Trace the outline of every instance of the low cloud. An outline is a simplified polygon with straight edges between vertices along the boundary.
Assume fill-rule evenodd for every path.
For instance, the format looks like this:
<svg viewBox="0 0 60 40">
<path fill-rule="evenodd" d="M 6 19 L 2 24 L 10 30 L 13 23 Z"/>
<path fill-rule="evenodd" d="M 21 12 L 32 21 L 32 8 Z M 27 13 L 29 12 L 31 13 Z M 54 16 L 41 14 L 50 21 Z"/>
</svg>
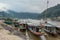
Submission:
<svg viewBox="0 0 60 40">
<path fill-rule="evenodd" d="M 47 7 L 47 0 L 0 0 L 1 3 L 5 3 L 11 5 L 11 8 L 10 9 L 20 12 L 36 12 L 40 13 L 46 9 Z M 59 2 L 60 4 L 60 0 L 49 0 L 48 8 L 49 7 L 51 7 L 57 5 Z"/>
</svg>

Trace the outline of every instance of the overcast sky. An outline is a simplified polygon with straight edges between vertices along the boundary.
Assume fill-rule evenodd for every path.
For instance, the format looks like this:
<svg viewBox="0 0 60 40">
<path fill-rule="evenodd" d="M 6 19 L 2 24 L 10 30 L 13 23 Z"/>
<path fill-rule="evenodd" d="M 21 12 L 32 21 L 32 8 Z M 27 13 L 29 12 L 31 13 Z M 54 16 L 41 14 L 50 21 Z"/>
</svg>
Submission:
<svg viewBox="0 0 60 40">
<path fill-rule="evenodd" d="M 40 13 L 46 9 L 47 4 L 47 0 L 0 0 L 0 3 L 7 4 L 7 7 L 9 5 L 10 6 L 9 9 L 14 10 L 20 12 L 35 12 Z M 59 4 L 60 4 L 60 0 L 49 0 L 49 5 L 47 6 L 51 7 L 56 5 Z"/>
</svg>

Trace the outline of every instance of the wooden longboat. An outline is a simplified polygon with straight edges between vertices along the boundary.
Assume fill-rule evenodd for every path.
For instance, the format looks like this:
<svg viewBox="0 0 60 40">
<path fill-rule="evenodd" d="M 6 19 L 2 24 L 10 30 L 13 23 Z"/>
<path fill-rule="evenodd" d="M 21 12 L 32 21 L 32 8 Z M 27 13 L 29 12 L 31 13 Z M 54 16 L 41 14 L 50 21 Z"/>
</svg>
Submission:
<svg viewBox="0 0 60 40">
<path fill-rule="evenodd" d="M 45 23 L 45 30 L 44 28 L 45 32 L 46 32 L 55 36 L 56 34 L 57 36 L 56 28 L 57 27 L 49 23 Z"/>
<path fill-rule="evenodd" d="M 57 33 L 59 33 L 60 35 L 60 26 L 58 26 L 56 27 Z"/>
<path fill-rule="evenodd" d="M 28 25 L 24 23 L 19 23 L 19 27 L 20 31 L 26 31 L 26 28 Z"/>
<path fill-rule="evenodd" d="M 15 26 L 16 26 L 16 30 L 17 29 L 20 31 L 25 31 L 26 29 L 27 24 L 25 22 L 17 21 L 13 20 L 15 21 L 13 21 Z"/>
<path fill-rule="evenodd" d="M 56 25 L 56 29 L 57 33 L 59 33 L 60 35 L 60 22 L 57 22 Z"/>
<path fill-rule="evenodd" d="M 54 21 L 49 21 L 51 22 L 47 22 L 53 25 L 55 27 L 53 28 L 52 29 L 52 30 L 55 29 L 55 32 L 60 34 L 60 22 Z"/>
<path fill-rule="evenodd" d="M 19 30 L 22 31 L 26 31 L 26 27 L 28 26 L 26 20 L 22 19 L 21 19 L 16 22 L 19 22 Z"/>
<path fill-rule="evenodd" d="M 36 25 L 34 25 L 30 23 L 28 24 L 28 28 L 30 31 L 31 32 L 35 35 L 40 36 L 44 34 L 44 30 L 43 30 L 42 26 L 39 26 L 35 24 Z"/>
</svg>

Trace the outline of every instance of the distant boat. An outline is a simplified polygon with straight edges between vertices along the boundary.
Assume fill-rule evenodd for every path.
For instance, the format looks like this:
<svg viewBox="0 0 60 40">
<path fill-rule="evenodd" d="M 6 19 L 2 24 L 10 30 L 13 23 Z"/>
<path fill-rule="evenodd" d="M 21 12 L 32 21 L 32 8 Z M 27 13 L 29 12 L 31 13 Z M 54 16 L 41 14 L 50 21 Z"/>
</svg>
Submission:
<svg viewBox="0 0 60 40">
<path fill-rule="evenodd" d="M 43 28 L 40 28 L 42 27 L 36 24 L 35 25 L 31 23 L 28 23 L 28 29 L 35 35 L 40 36 L 44 34 L 44 32 Z"/>
</svg>

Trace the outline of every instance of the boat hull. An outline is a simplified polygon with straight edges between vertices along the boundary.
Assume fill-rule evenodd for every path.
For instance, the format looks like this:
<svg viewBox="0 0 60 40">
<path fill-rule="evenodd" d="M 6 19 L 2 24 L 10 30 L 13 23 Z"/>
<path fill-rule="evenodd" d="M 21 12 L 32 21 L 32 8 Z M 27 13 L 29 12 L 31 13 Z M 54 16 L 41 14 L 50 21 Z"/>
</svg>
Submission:
<svg viewBox="0 0 60 40">
<path fill-rule="evenodd" d="M 30 31 L 31 32 L 35 35 L 40 36 L 43 34 L 40 32 L 35 32 L 32 30 L 31 30 L 28 28 Z"/>
<path fill-rule="evenodd" d="M 47 30 L 45 30 L 45 32 L 54 36 L 58 35 L 57 34 L 57 33 L 50 32 Z"/>
<path fill-rule="evenodd" d="M 60 31 L 57 31 L 58 34 L 60 34 Z"/>
<path fill-rule="evenodd" d="M 60 28 L 56 28 L 58 34 L 60 34 Z"/>
</svg>

